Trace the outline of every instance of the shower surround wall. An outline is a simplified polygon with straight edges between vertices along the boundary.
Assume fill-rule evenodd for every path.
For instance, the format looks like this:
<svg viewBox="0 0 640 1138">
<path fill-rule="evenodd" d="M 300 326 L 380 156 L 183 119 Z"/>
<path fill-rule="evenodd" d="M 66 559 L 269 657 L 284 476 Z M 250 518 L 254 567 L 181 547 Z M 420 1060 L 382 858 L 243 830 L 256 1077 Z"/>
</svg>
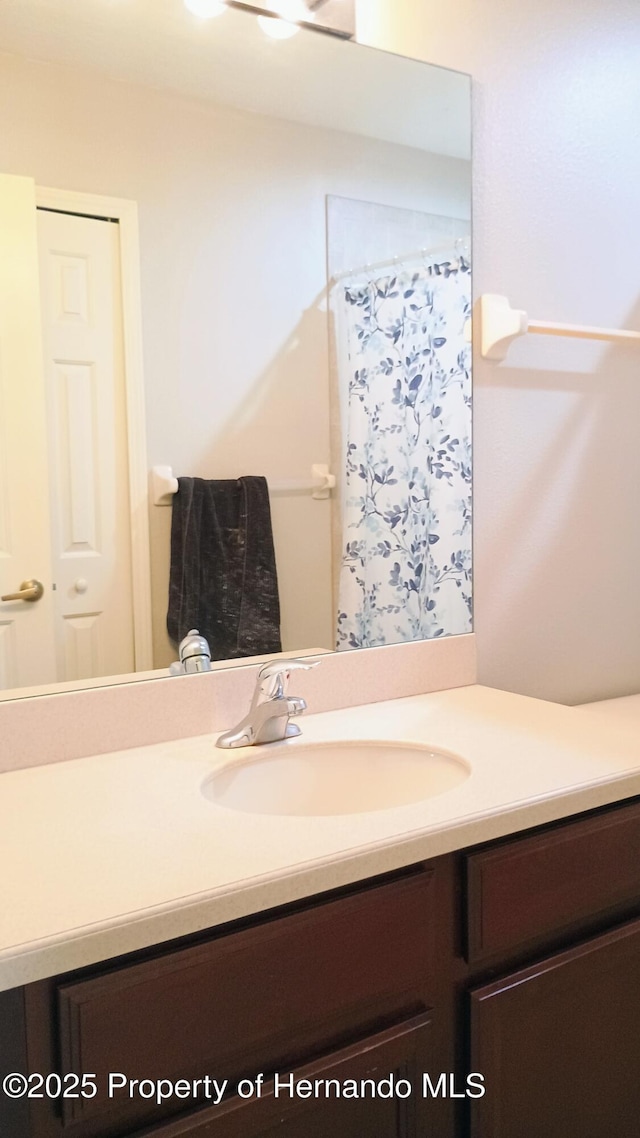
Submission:
<svg viewBox="0 0 640 1138">
<path fill-rule="evenodd" d="M 392 262 L 394 258 L 419 250 L 448 246 L 453 249 L 458 241 L 462 247 L 467 247 L 470 235 L 470 196 L 463 217 L 445 216 L 380 204 L 374 201 L 361 201 L 329 195 L 327 203 L 328 276 L 332 278 L 362 266 L 384 261 Z"/>
<path fill-rule="evenodd" d="M 640 228 L 637 223 L 640 147 L 634 124 L 640 117 L 640 24 L 637 0 L 525 0 L 516 6 L 509 0 L 449 0 L 358 0 L 358 37 L 361 41 L 471 73 L 474 78 L 474 293 L 501 292 L 536 318 L 604 326 L 640 328 Z M 474 470 L 475 516 L 474 607 L 481 682 L 530 695 L 573 703 L 640 691 L 640 512 L 636 495 L 640 479 L 640 356 L 633 350 L 530 336 L 512 347 L 507 363 L 498 368 L 476 355 L 474 375 Z"/>
</svg>

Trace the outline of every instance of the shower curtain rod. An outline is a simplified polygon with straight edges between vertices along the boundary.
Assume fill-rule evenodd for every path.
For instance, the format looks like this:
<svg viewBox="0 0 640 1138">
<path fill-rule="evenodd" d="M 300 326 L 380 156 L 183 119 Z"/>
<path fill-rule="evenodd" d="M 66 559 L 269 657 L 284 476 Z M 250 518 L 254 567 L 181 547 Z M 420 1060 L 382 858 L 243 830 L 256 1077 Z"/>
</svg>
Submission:
<svg viewBox="0 0 640 1138">
<path fill-rule="evenodd" d="M 375 271 L 381 269 L 388 268 L 421 258 L 431 257 L 451 252 L 453 246 L 463 239 L 457 238 L 447 244 L 430 248 L 424 248 L 398 255 L 393 258 L 388 258 L 382 261 L 367 264 L 335 274 L 331 277 L 331 283 L 335 284 L 342 280 L 361 273 Z M 456 253 L 456 257 L 460 255 Z"/>
</svg>

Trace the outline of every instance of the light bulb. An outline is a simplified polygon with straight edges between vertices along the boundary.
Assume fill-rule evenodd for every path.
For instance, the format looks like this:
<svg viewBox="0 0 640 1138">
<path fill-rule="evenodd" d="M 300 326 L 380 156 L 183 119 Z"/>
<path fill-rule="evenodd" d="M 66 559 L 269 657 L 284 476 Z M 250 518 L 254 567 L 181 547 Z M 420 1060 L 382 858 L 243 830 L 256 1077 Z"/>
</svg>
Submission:
<svg viewBox="0 0 640 1138">
<path fill-rule="evenodd" d="M 211 18 L 220 15 L 225 11 L 227 6 L 225 0 L 184 0 L 185 7 L 195 15 L 201 18 Z"/>
<path fill-rule="evenodd" d="M 276 39 L 286 39 L 291 37 L 298 33 L 300 29 L 297 25 L 280 18 L 262 17 L 261 15 L 258 19 L 258 23 L 265 34 Z"/>
<path fill-rule="evenodd" d="M 279 17 L 258 17 L 258 22 L 263 31 L 272 38 L 283 39 L 290 38 L 300 30 L 295 21 L 304 20 L 308 21 L 313 18 L 304 0 L 270 0 L 270 6 L 273 11 L 278 13 Z"/>
</svg>

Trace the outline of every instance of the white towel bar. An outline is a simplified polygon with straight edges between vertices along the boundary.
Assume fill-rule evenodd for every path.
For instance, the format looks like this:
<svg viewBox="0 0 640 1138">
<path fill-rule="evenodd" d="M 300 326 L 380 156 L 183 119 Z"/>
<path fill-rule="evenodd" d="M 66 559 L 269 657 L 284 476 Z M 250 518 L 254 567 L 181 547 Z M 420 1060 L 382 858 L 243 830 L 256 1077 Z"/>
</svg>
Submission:
<svg viewBox="0 0 640 1138">
<path fill-rule="evenodd" d="M 476 311 L 480 324 L 481 353 L 484 358 L 499 361 L 505 360 L 510 344 L 517 338 L 527 333 L 548 335 L 640 345 L 640 332 L 529 320 L 528 315 L 524 310 L 513 309 L 506 297 L 494 294 L 484 294 L 477 300 Z"/>
<path fill-rule="evenodd" d="M 285 496 L 308 493 L 316 500 L 327 499 L 336 485 L 336 477 L 330 473 L 327 464 L 314 464 L 311 468 L 311 479 L 307 482 L 298 480 L 269 483 L 270 494 L 274 496 Z M 170 506 L 174 495 L 178 490 L 178 480 L 174 476 L 171 466 L 153 466 L 151 473 L 151 489 L 153 504 L 157 506 Z"/>
</svg>

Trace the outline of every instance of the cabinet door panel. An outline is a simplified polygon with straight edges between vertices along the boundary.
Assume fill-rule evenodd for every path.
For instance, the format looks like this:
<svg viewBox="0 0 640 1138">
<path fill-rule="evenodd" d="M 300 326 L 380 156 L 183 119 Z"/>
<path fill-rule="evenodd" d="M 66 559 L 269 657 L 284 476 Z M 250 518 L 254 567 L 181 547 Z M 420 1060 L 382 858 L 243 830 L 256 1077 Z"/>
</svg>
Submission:
<svg viewBox="0 0 640 1138">
<path fill-rule="evenodd" d="M 471 1068 L 485 1076 L 486 1096 L 471 1105 L 471 1138 L 567 1138 L 568 1134 L 585 1138 L 630 1138 L 640 1132 L 640 1081 L 637 1074 L 640 1051 L 640 921 L 635 921 L 471 992 Z"/>
<path fill-rule="evenodd" d="M 354 1098 L 336 1097 L 333 1085 L 329 1094 L 295 1099 L 287 1095 L 275 1097 L 273 1083 L 266 1085 L 260 1098 L 243 1101 L 235 1099 L 219 1107 L 208 1108 L 193 1116 L 138 1134 L 136 1138 L 288 1138 L 385 1138 L 422 1138 L 442 1107 L 442 1102 L 430 1102 L 428 1110 L 419 1093 L 422 1070 L 429 1070 L 430 1017 L 425 1013 L 323 1058 L 293 1072 L 295 1080 L 322 1081 L 335 1080 L 343 1087 L 346 1080 L 372 1080 L 376 1083 L 383 1079 L 408 1080 L 413 1092 L 407 1097 L 378 1097 Z M 445 1131 L 438 1122 L 433 1132 L 443 1138 Z"/>
</svg>

